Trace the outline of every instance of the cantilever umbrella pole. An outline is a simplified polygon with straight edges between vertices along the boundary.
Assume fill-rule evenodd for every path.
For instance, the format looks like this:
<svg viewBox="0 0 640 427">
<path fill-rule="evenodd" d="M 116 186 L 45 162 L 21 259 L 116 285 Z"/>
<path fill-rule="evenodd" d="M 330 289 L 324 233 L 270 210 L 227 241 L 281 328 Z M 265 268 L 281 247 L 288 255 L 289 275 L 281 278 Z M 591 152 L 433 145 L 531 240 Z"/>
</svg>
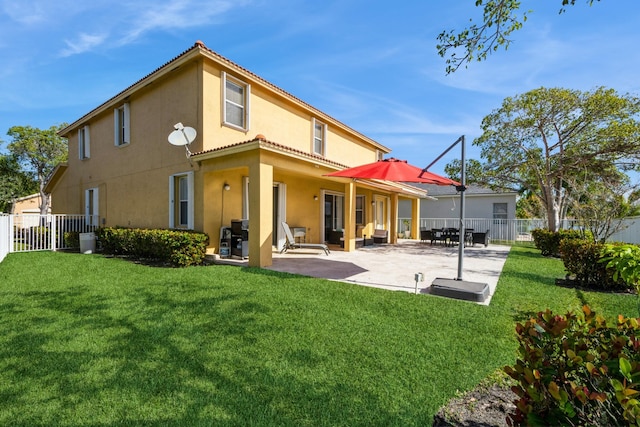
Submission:
<svg viewBox="0 0 640 427">
<path fill-rule="evenodd" d="M 485 283 L 464 281 L 462 277 L 464 252 L 465 234 L 464 222 L 465 216 L 465 192 L 466 188 L 465 165 L 465 139 L 463 135 L 439 157 L 436 161 L 438 160 L 458 143 L 461 142 L 461 175 L 459 191 L 460 191 L 460 213 L 459 244 L 458 277 L 455 279 L 448 279 L 436 278 L 431 285 L 431 293 L 435 295 L 450 297 L 478 302 L 484 302 L 489 295 L 490 290 L 489 285 Z M 432 165 L 436 162 L 432 162 L 425 170 Z"/>
<path fill-rule="evenodd" d="M 460 137 L 459 141 L 461 141 L 461 175 L 460 180 L 461 184 L 460 199 L 460 208 L 459 245 L 459 255 L 457 276 L 457 280 L 462 281 L 463 279 L 463 267 L 464 251 L 466 232 L 464 224 L 465 214 L 465 187 L 466 183 L 465 174 L 465 140 L 464 135 Z"/>
<path fill-rule="evenodd" d="M 460 187 L 457 188 L 460 190 L 460 215 L 459 222 L 460 220 L 459 229 L 459 254 L 457 276 L 456 280 L 461 281 L 463 280 L 463 269 L 464 247 L 464 239 L 466 234 L 464 225 L 465 211 L 465 191 L 466 187 L 465 174 L 465 136 L 462 135 L 432 162 L 428 166 L 423 169 L 423 172 L 428 172 L 428 169 L 441 159 L 444 156 L 459 143 L 461 143 L 461 168 Z"/>
</svg>

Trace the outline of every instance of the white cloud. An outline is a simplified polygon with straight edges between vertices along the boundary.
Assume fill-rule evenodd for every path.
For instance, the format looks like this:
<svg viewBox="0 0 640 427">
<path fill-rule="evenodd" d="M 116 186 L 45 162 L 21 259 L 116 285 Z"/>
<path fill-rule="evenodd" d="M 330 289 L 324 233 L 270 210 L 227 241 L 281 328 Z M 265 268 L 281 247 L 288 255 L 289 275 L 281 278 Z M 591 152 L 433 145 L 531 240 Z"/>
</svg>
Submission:
<svg viewBox="0 0 640 427">
<path fill-rule="evenodd" d="M 68 47 L 61 52 L 61 56 L 64 57 L 82 53 L 93 50 L 95 47 L 100 45 L 104 42 L 107 37 L 105 34 L 92 35 L 84 33 L 81 33 L 78 37 L 78 39 L 74 41 L 65 40 L 66 46 Z"/>
<path fill-rule="evenodd" d="M 174 0 L 165 4 L 149 3 L 145 2 L 137 4 L 128 26 L 130 28 L 121 36 L 120 44 L 127 44 L 136 40 L 145 33 L 156 30 L 170 30 L 196 27 L 208 24 L 231 9 L 244 6 L 248 1 L 238 1 L 234 2 L 226 0 L 212 1 Z"/>
<path fill-rule="evenodd" d="M 116 7 L 109 3 L 97 4 L 92 9 L 83 11 L 82 15 L 74 17 L 75 22 L 84 22 L 84 27 L 95 29 L 94 33 L 80 32 L 76 36 L 65 38 L 66 48 L 61 52 L 61 56 L 67 56 L 84 53 L 108 42 L 111 46 L 120 47 L 136 42 L 145 35 L 153 31 L 169 31 L 193 28 L 212 24 L 223 15 L 233 9 L 245 6 L 250 0 L 235 1 L 225 0 L 210 1 L 202 0 L 173 0 L 161 2 L 145 0 L 136 2 L 120 4 Z"/>
<path fill-rule="evenodd" d="M 48 11 L 50 6 L 49 2 L 44 1 L 33 1 L 29 2 L 25 1 L 2 1 L 1 6 L 2 12 L 8 16 L 11 20 L 24 25 L 30 25 L 37 24 L 48 19 Z"/>
</svg>

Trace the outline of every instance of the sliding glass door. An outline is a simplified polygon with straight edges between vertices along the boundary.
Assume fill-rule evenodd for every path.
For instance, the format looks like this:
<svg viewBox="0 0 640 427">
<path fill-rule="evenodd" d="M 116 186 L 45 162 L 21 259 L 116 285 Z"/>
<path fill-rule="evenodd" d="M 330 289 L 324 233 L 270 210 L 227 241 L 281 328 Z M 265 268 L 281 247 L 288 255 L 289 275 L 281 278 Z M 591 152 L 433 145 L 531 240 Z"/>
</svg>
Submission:
<svg viewBox="0 0 640 427">
<path fill-rule="evenodd" d="M 329 236 L 333 230 L 344 230 L 344 196 L 339 194 L 324 193 L 324 235 L 325 241 L 330 241 Z"/>
</svg>

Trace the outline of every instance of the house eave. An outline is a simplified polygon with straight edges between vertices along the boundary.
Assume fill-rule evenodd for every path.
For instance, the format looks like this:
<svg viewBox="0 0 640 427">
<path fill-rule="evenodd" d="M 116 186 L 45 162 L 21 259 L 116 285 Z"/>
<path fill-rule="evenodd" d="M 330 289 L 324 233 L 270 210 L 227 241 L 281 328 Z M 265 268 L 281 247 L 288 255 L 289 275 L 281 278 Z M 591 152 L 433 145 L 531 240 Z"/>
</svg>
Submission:
<svg viewBox="0 0 640 427">
<path fill-rule="evenodd" d="M 64 174 L 68 167 L 68 163 L 61 163 L 56 166 L 47 179 L 47 180 L 43 189 L 45 193 L 50 194 L 53 190 L 55 186 L 59 181 Z"/>
</svg>

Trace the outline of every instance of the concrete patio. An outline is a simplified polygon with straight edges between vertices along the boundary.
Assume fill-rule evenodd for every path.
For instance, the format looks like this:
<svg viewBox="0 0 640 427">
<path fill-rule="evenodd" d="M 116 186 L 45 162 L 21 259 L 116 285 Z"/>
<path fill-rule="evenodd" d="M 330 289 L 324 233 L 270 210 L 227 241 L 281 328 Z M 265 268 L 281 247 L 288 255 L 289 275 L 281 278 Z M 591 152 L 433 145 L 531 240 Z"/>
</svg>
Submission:
<svg viewBox="0 0 640 427">
<path fill-rule="evenodd" d="M 397 245 L 379 244 L 364 247 L 352 252 L 345 252 L 337 246 L 331 247 L 331 254 L 327 256 L 320 250 L 298 249 L 290 250 L 283 254 L 273 252 L 273 265 L 266 268 L 270 270 L 292 273 L 396 291 L 416 292 L 415 273 L 423 273 L 424 280 L 417 283 L 417 293 L 429 293 L 429 287 L 435 278 L 457 279 L 458 266 L 458 246 L 448 247 L 442 245 L 425 243 L 415 240 L 400 240 Z M 509 246 L 491 244 L 487 247 L 477 245 L 473 247 L 466 247 L 464 251 L 462 278 L 466 281 L 485 283 L 489 285 L 489 297 L 482 303 L 488 305 L 495 291 L 497 282 L 510 249 Z M 239 265 L 247 265 L 247 260 L 231 259 L 216 259 L 216 263 Z"/>
</svg>

